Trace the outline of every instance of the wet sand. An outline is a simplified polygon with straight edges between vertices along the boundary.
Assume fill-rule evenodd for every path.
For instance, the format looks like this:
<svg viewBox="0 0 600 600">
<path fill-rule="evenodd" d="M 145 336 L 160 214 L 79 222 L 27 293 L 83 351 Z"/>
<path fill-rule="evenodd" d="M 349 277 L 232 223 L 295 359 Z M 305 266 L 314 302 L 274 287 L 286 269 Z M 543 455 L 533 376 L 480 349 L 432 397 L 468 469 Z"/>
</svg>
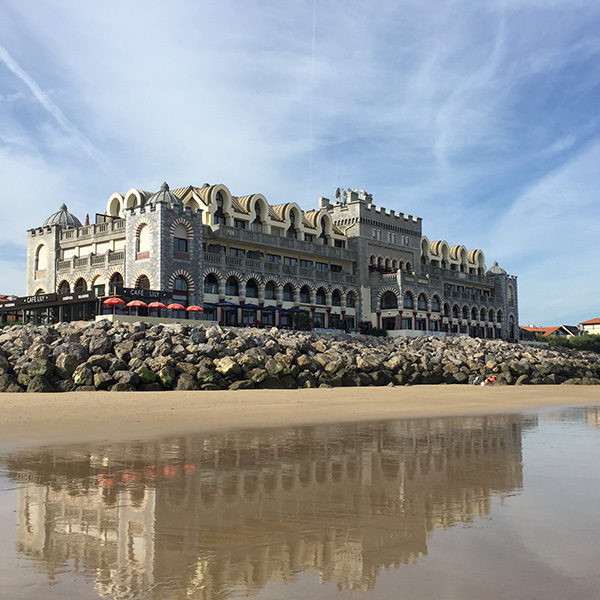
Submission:
<svg viewBox="0 0 600 600">
<path fill-rule="evenodd" d="M 458 386 L 420 386 L 408 387 L 312 389 L 308 390 L 262 390 L 209 392 L 113 393 L 107 392 L 48 394 L 0 394 L 0 444 L 19 447 L 57 442 L 112 441 L 153 438 L 181 433 L 208 432 L 231 429 L 407 418 L 518 412 L 549 406 L 600 404 L 600 386 L 562 386 L 482 387 Z"/>
</svg>

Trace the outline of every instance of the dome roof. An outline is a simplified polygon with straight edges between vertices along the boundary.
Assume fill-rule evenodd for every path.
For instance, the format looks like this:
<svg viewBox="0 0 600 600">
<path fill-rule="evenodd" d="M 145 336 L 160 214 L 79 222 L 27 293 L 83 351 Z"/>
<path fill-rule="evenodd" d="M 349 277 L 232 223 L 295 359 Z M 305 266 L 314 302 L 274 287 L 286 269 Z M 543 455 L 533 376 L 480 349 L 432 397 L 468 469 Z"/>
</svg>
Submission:
<svg viewBox="0 0 600 600">
<path fill-rule="evenodd" d="M 505 275 L 507 274 L 505 270 L 500 267 L 499 266 L 497 261 L 494 261 L 493 265 L 487 272 L 487 274 L 496 275 Z"/>
<path fill-rule="evenodd" d="M 180 198 L 170 191 L 169 185 L 165 182 L 162 183 L 160 191 L 152 195 L 146 204 L 153 205 L 160 203 L 168 204 L 171 208 L 177 205 L 183 208 L 183 204 Z"/>
<path fill-rule="evenodd" d="M 43 224 L 44 227 L 49 226 L 58 225 L 64 228 L 71 228 L 82 227 L 82 224 L 78 218 L 67 210 L 67 206 L 63 203 L 60 208 L 60 210 L 54 213 L 45 220 Z"/>
</svg>

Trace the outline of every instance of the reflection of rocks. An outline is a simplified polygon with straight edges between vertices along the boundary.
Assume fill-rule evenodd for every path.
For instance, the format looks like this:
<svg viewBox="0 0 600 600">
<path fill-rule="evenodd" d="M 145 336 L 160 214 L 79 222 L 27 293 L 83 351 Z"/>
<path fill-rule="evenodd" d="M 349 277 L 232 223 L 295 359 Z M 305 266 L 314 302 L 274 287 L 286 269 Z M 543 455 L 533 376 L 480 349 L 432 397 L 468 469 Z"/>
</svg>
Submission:
<svg viewBox="0 0 600 600">
<path fill-rule="evenodd" d="M 502 495 L 521 488 L 521 418 L 499 416 L 413 421 L 371 425 L 357 424 L 229 434 L 204 438 L 177 438 L 156 444 L 124 444 L 77 451 L 69 448 L 49 454 L 18 454 L 5 461 L 9 475 L 19 482 L 17 546 L 51 574 L 68 559 L 85 572 L 95 572 L 96 586 L 101 595 L 119 598 L 135 593 L 145 598 L 165 598 L 174 585 L 189 598 L 227 598 L 233 587 L 243 594 L 254 594 L 270 580 L 291 581 L 308 569 L 346 589 L 371 589 L 381 569 L 409 562 L 427 552 L 427 539 L 433 530 L 488 514 L 493 493 Z"/>
<path fill-rule="evenodd" d="M 108 389 L 113 391 L 144 390 L 242 389 L 247 388 L 291 389 L 308 387 L 375 386 L 414 384 L 467 383 L 494 373 L 497 385 L 550 384 L 600 384 L 600 354 L 559 348 L 532 347 L 496 340 L 462 337 L 447 338 L 431 337 L 386 339 L 367 336 L 352 337 L 347 334 L 321 335 L 276 329 L 246 329 L 224 330 L 217 326 L 206 328 L 184 324 L 160 325 L 99 321 L 58 324 L 54 327 L 40 326 L 10 327 L 0 331 L 0 391 L 69 391 L 77 388 L 89 391 Z M 37 376 L 35 386 L 28 387 Z"/>
</svg>

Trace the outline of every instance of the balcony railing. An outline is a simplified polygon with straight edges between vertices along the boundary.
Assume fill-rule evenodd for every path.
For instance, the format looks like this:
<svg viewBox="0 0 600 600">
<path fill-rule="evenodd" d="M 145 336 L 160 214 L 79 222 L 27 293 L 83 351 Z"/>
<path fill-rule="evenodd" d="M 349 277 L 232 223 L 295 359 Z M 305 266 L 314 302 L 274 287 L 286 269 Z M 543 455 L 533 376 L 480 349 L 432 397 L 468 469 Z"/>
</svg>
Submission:
<svg viewBox="0 0 600 600">
<path fill-rule="evenodd" d="M 109 265 L 122 264 L 124 261 L 124 251 L 120 250 L 99 255 L 90 255 L 83 257 L 74 257 L 70 259 L 57 261 L 57 272 L 80 270 L 94 268 L 105 268 Z"/>
<path fill-rule="evenodd" d="M 96 237 L 108 237 L 115 232 L 124 230 L 125 226 L 125 219 L 116 219 L 103 223 L 65 230 L 61 230 L 60 235 L 61 242 L 69 240 L 90 240 Z"/>
</svg>

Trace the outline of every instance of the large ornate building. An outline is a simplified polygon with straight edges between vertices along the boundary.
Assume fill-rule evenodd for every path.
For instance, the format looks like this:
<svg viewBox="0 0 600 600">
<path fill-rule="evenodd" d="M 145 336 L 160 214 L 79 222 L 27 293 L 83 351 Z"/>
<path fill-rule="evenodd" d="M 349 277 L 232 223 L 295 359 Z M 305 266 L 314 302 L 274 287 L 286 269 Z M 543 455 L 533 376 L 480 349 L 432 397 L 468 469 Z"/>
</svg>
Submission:
<svg viewBox="0 0 600 600">
<path fill-rule="evenodd" d="M 430 242 L 422 233 L 422 219 L 376 206 L 370 195 L 361 190 L 338 190 L 335 201 L 320 197 L 318 208 L 304 212 L 295 202 L 272 206 L 262 194 L 236 197 L 223 185 L 189 186 L 171 191 L 165 182 L 157 194 L 136 189 L 110 195 L 105 213 L 96 215 L 95 223 L 82 223 L 64 206 L 28 235 L 27 293 L 31 296 L 54 295 L 58 298 L 84 294 L 99 297 L 132 289 L 162 291 L 178 303 L 203 305 L 206 318 L 232 324 L 262 323 L 287 325 L 296 311 L 305 311 L 315 327 L 356 326 L 364 320 L 384 329 L 411 334 L 424 332 L 461 333 L 479 337 L 513 339 L 518 335 L 517 280 L 495 264 L 487 269 L 483 252 L 441 241 Z"/>
</svg>

